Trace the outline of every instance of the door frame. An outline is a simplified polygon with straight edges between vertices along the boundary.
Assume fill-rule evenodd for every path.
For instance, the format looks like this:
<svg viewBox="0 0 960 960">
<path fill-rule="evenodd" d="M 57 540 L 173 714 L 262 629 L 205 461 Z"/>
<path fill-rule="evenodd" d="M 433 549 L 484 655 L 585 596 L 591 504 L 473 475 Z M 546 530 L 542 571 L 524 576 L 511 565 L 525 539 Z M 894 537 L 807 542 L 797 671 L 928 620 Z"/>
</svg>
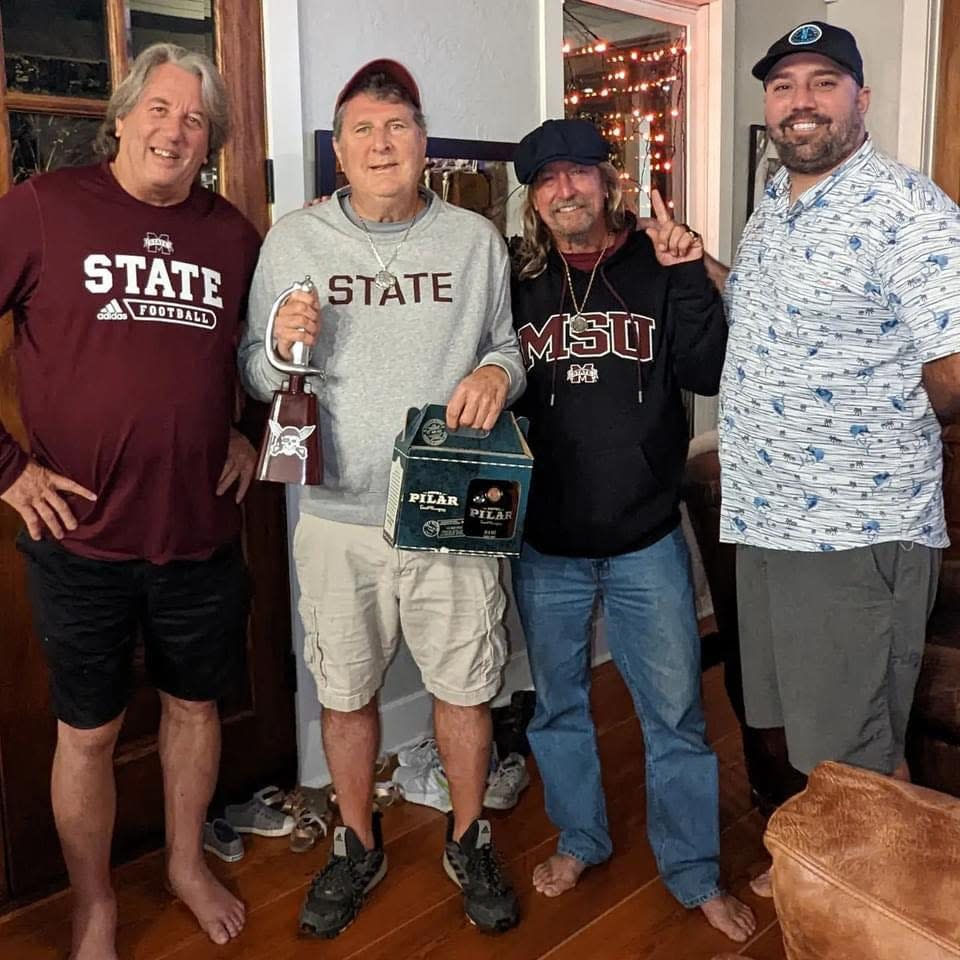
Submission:
<svg viewBox="0 0 960 960">
<path fill-rule="evenodd" d="M 900 69 L 899 123 L 897 157 L 900 161 L 916 168 L 929 176 L 933 173 L 935 139 L 938 107 L 937 100 L 943 9 L 943 0 L 903 0 L 902 51 Z"/>
<path fill-rule="evenodd" d="M 687 0 L 589 0 L 597 5 L 683 27 L 686 31 L 688 47 L 686 193 L 688 217 L 704 237 L 706 248 L 725 263 L 731 254 L 734 168 L 734 111 L 728 107 L 733 103 L 735 49 L 734 44 L 735 0 L 710 0 L 695 4 Z M 561 49 L 563 37 L 562 4 L 559 0 L 540 0 L 541 30 L 541 89 L 542 120 L 564 116 L 563 63 Z"/>
</svg>

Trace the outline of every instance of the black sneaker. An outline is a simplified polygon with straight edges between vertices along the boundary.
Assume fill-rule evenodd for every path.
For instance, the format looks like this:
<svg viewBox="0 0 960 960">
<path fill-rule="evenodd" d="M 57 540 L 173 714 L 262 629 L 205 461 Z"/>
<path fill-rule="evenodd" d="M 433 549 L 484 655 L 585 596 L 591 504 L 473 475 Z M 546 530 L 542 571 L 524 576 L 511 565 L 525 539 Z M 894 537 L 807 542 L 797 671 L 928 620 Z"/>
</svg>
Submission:
<svg viewBox="0 0 960 960">
<path fill-rule="evenodd" d="M 492 844 L 490 821 L 483 819 L 476 819 L 457 843 L 452 839 L 453 819 L 452 814 L 448 819 L 447 840 L 443 857 L 443 867 L 448 876 L 461 888 L 464 898 L 464 907 L 467 918 L 483 932 L 500 933 L 513 927 L 519 922 L 519 904 L 511 887 L 504 879 Z"/>
<path fill-rule="evenodd" d="M 300 914 L 300 928 L 303 933 L 324 938 L 333 938 L 351 924 L 359 912 L 366 896 L 384 877 L 387 867 L 387 861 L 382 848 L 382 838 L 379 812 L 373 815 L 374 848 L 368 851 L 351 828 L 340 826 L 335 829 L 330 859 L 325 867 L 313 880 Z"/>
</svg>

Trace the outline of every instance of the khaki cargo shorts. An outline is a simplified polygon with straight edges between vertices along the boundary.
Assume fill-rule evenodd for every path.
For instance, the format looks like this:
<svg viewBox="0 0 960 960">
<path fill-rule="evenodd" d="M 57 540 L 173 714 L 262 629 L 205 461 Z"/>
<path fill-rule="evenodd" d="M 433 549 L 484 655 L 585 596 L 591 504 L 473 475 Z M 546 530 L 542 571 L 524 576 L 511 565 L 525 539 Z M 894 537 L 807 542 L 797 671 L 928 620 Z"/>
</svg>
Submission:
<svg viewBox="0 0 960 960">
<path fill-rule="evenodd" d="M 339 523 L 302 513 L 295 530 L 293 552 L 300 589 L 299 611 L 305 628 L 304 657 L 316 681 L 320 704 L 339 711 L 359 710 L 377 693 L 402 635 L 419 668 L 427 691 L 444 702 L 464 707 L 488 702 L 498 691 L 507 654 L 503 617 L 506 601 L 500 578 L 498 558 L 397 550 L 386 544 L 380 527 Z"/>
</svg>

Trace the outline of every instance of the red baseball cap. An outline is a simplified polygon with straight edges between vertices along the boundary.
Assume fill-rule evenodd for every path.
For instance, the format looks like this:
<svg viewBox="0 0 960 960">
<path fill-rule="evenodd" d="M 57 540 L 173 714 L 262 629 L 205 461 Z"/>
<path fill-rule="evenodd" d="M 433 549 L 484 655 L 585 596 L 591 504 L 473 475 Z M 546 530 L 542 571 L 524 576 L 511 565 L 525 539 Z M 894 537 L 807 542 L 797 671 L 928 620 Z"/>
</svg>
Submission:
<svg viewBox="0 0 960 960">
<path fill-rule="evenodd" d="M 361 86 L 367 78 L 374 74 L 381 73 L 389 77 L 404 93 L 417 110 L 421 110 L 421 101 L 419 89 L 411 73 L 400 63 L 391 59 L 375 59 L 361 67 L 342 88 L 336 100 L 334 112 L 338 111 L 343 103 Z"/>
</svg>

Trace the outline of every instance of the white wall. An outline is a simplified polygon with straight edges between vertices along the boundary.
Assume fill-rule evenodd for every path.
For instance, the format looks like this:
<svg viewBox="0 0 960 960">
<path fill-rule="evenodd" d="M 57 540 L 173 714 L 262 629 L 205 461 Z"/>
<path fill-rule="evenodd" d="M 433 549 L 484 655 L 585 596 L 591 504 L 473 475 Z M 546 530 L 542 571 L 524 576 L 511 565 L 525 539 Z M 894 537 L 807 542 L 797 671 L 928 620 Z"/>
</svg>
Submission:
<svg viewBox="0 0 960 960">
<path fill-rule="evenodd" d="M 303 121 L 305 134 L 315 129 L 330 129 L 336 95 L 349 77 L 363 64 L 378 57 L 395 58 L 410 69 L 419 85 L 430 134 L 444 137 L 514 141 L 540 123 L 539 41 L 540 19 L 536 0 L 493 0 L 477 4 L 444 0 L 300 0 L 300 21 Z"/>
<path fill-rule="evenodd" d="M 735 29 L 736 71 L 734 106 L 735 115 L 734 174 L 732 225 L 734 251 L 746 219 L 749 128 L 751 124 L 763 123 L 764 116 L 762 84 L 751 75 L 752 67 L 775 41 L 793 27 L 808 20 L 826 21 L 827 5 L 821 0 L 737 0 Z"/>
<path fill-rule="evenodd" d="M 838 0 L 827 6 L 826 21 L 851 31 L 856 38 L 864 61 L 865 84 L 872 88 L 872 98 L 867 120 L 868 129 L 879 147 L 888 154 L 897 156 L 900 108 L 900 66 L 902 50 L 903 0 Z"/>
</svg>

